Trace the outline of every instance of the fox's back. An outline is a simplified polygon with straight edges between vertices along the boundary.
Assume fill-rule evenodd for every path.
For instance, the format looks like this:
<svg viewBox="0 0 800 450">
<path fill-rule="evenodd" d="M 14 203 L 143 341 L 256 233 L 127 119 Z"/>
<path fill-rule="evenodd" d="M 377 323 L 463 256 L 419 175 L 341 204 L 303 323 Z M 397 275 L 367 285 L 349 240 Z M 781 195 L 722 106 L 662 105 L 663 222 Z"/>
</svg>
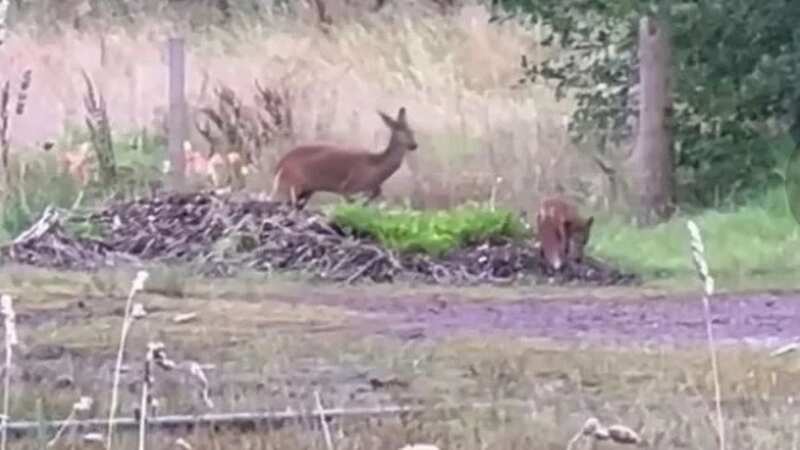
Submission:
<svg viewBox="0 0 800 450">
<path fill-rule="evenodd" d="M 578 213 L 576 207 L 561 198 L 555 197 L 549 197 L 542 201 L 538 210 L 537 221 L 541 223 L 561 224 L 574 221 L 578 218 Z"/>
</svg>

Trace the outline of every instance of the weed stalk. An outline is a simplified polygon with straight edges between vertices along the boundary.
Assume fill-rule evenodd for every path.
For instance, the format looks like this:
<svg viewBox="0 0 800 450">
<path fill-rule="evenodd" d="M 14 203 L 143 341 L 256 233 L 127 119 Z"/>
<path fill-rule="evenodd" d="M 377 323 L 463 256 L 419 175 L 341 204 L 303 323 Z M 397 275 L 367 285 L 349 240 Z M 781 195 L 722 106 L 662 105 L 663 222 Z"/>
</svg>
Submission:
<svg viewBox="0 0 800 450">
<path fill-rule="evenodd" d="M 13 357 L 13 349 L 18 343 L 18 338 L 16 330 L 15 313 L 11 296 L 7 295 L 3 295 L 0 299 L 0 312 L 4 316 L 5 336 L 5 354 L 4 389 L 2 420 L 2 434 L 0 438 L 0 450 L 6 450 L 7 446 L 7 425 L 9 417 L 10 403 L 10 382 Z"/>
<path fill-rule="evenodd" d="M 698 226 L 694 221 L 688 220 L 687 224 L 691 237 L 692 258 L 699 278 L 704 286 L 704 292 L 702 297 L 702 301 L 704 310 L 704 318 L 711 361 L 715 392 L 715 398 L 717 421 L 717 430 L 720 448 L 722 450 L 726 449 L 723 415 L 721 404 L 721 393 L 719 373 L 717 361 L 716 348 L 714 341 L 710 308 L 710 298 L 714 293 L 714 279 L 709 273 L 707 261 L 705 257 L 705 250 L 701 234 Z"/>
<path fill-rule="evenodd" d="M 111 397 L 111 401 L 109 413 L 108 429 L 106 446 L 106 450 L 110 450 L 112 446 L 113 427 L 118 401 L 118 392 L 122 362 L 126 342 L 130 327 L 134 321 L 134 317 L 132 313 L 133 305 L 133 299 L 136 294 L 144 289 L 144 285 L 148 277 L 147 271 L 139 271 L 136 276 L 133 282 L 127 299 L 120 340 L 115 367 Z"/>
</svg>

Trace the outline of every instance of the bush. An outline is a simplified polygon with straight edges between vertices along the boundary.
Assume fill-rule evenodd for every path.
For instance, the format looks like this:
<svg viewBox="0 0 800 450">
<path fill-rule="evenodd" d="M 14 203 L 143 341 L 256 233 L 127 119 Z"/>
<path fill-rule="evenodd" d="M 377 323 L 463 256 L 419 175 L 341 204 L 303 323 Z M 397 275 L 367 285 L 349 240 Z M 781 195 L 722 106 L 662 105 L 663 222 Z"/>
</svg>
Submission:
<svg viewBox="0 0 800 450">
<path fill-rule="evenodd" d="M 157 137 L 144 134 L 126 134 L 113 137 L 117 169 L 117 180 L 113 186 L 106 186 L 95 182 L 83 187 L 71 176 L 62 172 L 52 152 L 30 157 L 12 158 L 11 165 L 14 174 L 12 184 L 0 198 L 0 240 L 9 240 L 29 227 L 36 221 L 47 206 L 69 209 L 74 206 L 91 207 L 113 197 L 124 199 L 148 193 L 152 184 L 161 179 L 160 163 L 166 156 L 165 146 Z M 87 141 L 88 137 L 82 130 L 72 129 L 56 143 L 54 152 L 72 150 L 77 142 Z M 19 152 L 25 156 L 34 152 Z M 80 197 L 80 205 L 75 204 Z"/>
<path fill-rule="evenodd" d="M 403 252 L 421 252 L 433 255 L 440 255 L 454 249 L 496 238 L 520 239 L 526 235 L 526 229 L 514 213 L 507 210 L 493 210 L 477 205 L 464 205 L 450 210 L 430 211 L 422 211 L 405 208 L 388 209 L 351 203 L 336 205 L 330 213 L 333 222 L 339 226 L 348 229 L 357 234 L 362 234 L 374 238 L 387 247 Z"/>
</svg>

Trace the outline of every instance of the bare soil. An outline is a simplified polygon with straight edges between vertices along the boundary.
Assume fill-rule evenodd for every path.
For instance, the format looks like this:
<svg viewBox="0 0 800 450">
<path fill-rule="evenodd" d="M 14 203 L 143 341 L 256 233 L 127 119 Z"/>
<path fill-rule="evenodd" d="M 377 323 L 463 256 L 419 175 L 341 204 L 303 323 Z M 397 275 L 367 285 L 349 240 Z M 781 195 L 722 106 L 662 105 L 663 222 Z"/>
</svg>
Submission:
<svg viewBox="0 0 800 450">
<path fill-rule="evenodd" d="M 293 302 L 340 307 L 368 314 L 365 327 L 377 333 L 408 339 L 439 338 L 454 335 L 498 335 L 552 339 L 560 341 L 597 343 L 607 345 L 654 344 L 695 345 L 707 339 L 703 307 L 699 297 L 673 296 L 656 296 L 637 299 L 603 299 L 590 297 L 547 299 L 532 297 L 512 301 L 492 302 L 490 298 L 467 301 L 448 294 L 433 294 L 424 296 L 383 298 L 374 296 L 354 298 L 333 295 L 304 297 Z M 720 343 L 778 344 L 788 342 L 800 336 L 800 294 L 796 292 L 754 293 L 720 295 L 712 299 L 710 309 L 715 340 Z"/>
</svg>

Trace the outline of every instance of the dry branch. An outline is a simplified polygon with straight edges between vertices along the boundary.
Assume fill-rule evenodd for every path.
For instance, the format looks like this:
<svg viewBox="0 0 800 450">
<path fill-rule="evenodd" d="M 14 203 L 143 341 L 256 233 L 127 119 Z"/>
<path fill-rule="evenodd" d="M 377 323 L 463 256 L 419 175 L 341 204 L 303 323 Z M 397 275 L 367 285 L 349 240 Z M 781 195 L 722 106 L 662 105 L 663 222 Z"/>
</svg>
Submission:
<svg viewBox="0 0 800 450">
<path fill-rule="evenodd" d="M 402 280 L 444 284 L 512 283 L 527 277 L 561 283 L 573 280 L 603 284 L 624 284 L 638 281 L 634 275 L 623 273 L 591 258 L 554 273 L 543 263 L 534 244 L 498 238 L 457 249 L 438 257 L 416 253 L 400 254 L 382 246 L 374 239 L 339 228 L 318 211 L 299 211 L 284 203 L 265 201 L 225 199 L 214 193 L 173 194 L 116 204 L 83 217 L 72 217 L 69 222 L 86 224 L 99 231 L 103 238 L 75 238 L 68 235 L 59 222 L 51 225 L 44 234 L 0 249 L 0 258 L 41 266 L 91 270 L 109 264 L 130 261 L 152 261 L 164 263 L 188 263 L 205 275 L 230 276 L 243 269 L 267 272 L 282 271 L 298 271 L 319 279 L 352 283 L 364 280 L 391 282 Z"/>
</svg>

